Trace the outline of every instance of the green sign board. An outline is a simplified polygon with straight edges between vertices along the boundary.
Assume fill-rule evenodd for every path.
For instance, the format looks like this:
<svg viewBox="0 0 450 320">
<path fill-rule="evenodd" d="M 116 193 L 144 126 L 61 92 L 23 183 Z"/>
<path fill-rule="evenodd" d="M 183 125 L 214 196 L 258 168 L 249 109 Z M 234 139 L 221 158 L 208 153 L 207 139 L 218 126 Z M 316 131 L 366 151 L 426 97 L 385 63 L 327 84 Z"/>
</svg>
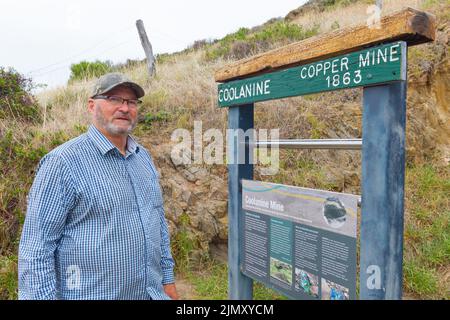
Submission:
<svg viewBox="0 0 450 320">
<path fill-rule="evenodd" d="M 218 99 L 219 107 L 224 107 L 295 96 L 335 90 L 379 84 L 393 81 L 406 80 L 406 43 L 401 41 L 375 47 L 320 61 L 250 78 L 228 82 L 218 86 Z"/>
</svg>

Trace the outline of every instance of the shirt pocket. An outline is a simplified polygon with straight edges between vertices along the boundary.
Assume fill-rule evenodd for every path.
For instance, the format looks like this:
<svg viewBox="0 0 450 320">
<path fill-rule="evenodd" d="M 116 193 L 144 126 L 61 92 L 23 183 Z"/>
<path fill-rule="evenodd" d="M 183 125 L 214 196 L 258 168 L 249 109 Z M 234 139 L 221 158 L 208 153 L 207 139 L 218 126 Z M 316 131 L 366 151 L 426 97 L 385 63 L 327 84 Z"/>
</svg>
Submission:
<svg viewBox="0 0 450 320">
<path fill-rule="evenodd" d="M 160 181 L 157 175 L 149 175 L 144 179 L 140 179 L 138 182 L 139 193 L 140 195 L 139 197 L 142 202 L 143 200 L 143 206 L 152 208 L 161 207 L 163 206 L 163 198 L 161 189 L 160 185 Z"/>
<path fill-rule="evenodd" d="M 114 176 L 111 174 L 99 174 L 93 177 L 91 187 L 88 192 L 85 192 L 86 200 L 90 209 L 90 214 L 95 216 L 101 219 L 104 227 L 110 227 L 111 225 L 123 220 L 130 215 L 135 204 L 135 199 L 130 182 L 126 179 L 119 176 Z"/>
</svg>

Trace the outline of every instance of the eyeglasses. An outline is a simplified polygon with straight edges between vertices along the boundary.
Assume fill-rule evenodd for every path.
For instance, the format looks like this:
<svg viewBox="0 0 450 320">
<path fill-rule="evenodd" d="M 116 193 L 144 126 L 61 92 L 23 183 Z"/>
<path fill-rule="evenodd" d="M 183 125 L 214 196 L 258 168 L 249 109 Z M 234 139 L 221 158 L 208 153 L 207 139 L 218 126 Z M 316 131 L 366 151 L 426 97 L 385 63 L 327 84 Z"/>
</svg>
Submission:
<svg viewBox="0 0 450 320">
<path fill-rule="evenodd" d="M 141 102 L 143 101 L 136 99 L 127 99 L 117 96 L 97 95 L 92 98 L 94 99 L 104 99 L 109 101 L 112 105 L 117 106 L 124 104 L 124 102 L 127 102 L 127 105 L 130 107 L 134 107 L 134 108 L 143 103 Z"/>
</svg>

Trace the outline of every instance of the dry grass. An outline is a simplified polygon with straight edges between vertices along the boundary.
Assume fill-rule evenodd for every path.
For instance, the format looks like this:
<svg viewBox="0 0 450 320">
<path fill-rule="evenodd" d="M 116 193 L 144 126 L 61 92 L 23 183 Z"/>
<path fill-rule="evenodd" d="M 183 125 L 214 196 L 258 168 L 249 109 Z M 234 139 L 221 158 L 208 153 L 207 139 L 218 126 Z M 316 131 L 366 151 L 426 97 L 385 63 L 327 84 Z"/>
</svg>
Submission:
<svg viewBox="0 0 450 320">
<path fill-rule="evenodd" d="M 338 28 L 343 28 L 365 23 L 369 16 L 367 12 L 368 5 L 365 3 L 357 3 L 350 6 L 339 8 L 318 13 L 314 11 L 309 12 L 294 19 L 292 22 L 307 28 L 311 28 L 316 25 L 320 26 L 320 33 L 328 32 L 331 30 Z M 406 7 L 420 8 L 425 1 L 423 0 L 385 0 L 383 3 L 382 16 L 388 15 L 394 12 L 402 9 Z"/>
<path fill-rule="evenodd" d="M 63 131 L 68 133 L 72 132 L 76 126 L 88 124 L 89 119 L 87 109 L 87 101 L 92 83 L 92 81 L 85 80 L 63 87 L 56 88 L 51 90 L 41 92 L 37 97 L 39 101 L 44 116 L 44 120 L 40 129 L 44 133 L 50 133 L 59 131 Z"/>
</svg>

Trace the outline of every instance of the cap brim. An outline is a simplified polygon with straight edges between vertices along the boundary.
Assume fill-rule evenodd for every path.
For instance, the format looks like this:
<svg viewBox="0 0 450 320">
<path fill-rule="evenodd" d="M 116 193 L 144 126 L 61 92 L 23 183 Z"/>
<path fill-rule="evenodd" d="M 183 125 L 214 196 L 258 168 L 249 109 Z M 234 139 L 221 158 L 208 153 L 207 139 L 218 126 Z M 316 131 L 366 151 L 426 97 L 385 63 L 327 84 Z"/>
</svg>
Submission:
<svg viewBox="0 0 450 320">
<path fill-rule="evenodd" d="M 136 98 L 140 98 L 144 96 L 145 94 L 145 92 L 142 87 L 137 84 L 133 82 L 125 81 L 127 82 L 123 82 L 115 84 L 114 85 L 107 88 L 98 94 L 103 94 L 119 86 L 124 86 L 128 87 L 134 91 L 136 95 Z"/>
</svg>

